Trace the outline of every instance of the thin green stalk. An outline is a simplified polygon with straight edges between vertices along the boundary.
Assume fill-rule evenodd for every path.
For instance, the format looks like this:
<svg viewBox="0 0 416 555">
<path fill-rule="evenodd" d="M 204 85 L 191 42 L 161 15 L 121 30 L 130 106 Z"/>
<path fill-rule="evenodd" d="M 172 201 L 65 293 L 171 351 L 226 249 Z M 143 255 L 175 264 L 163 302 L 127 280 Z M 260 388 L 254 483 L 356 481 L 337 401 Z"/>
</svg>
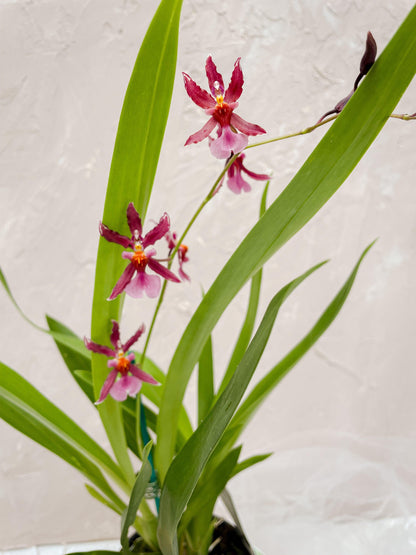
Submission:
<svg viewBox="0 0 416 555">
<path fill-rule="evenodd" d="M 222 171 L 192 217 L 178 241 L 171 254 L 168 264 L 168 268 L 171 268 L 174 258 L 180 246 L 197 218 L 205 206 L 211 199 L 228 169 L 236 159 L 238 155 L 238 153 L 230 157 L 230 158 L 225 165 Z M 165 291 L 167 286 L 167 281 L 165 280 L 162 287 L 154 313 L 149 329 L 144 347 L 141 358 L 141 365 L 143 363 L 158 313 L 164 298 Z"/>
</svg>

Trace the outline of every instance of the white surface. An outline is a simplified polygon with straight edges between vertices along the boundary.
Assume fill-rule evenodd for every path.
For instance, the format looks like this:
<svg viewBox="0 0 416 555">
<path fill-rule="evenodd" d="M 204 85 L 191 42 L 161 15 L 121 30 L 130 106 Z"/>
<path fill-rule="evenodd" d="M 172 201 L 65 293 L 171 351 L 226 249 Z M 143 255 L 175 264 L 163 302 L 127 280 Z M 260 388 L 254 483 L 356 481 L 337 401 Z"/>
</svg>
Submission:
<svg viewBox="0 0 416 555">
<path fill-rule="evenodd" d="M 416 434 L 414 330 L 415 122 L 389 121 L 359 167 L 313 221 L 274 257 L 266 270 L 261 310 L 278 288 L 319 260 L 330 257 L 333 261 L 312 278 L 288 301 L 278 320 L 271 344 L 257 371 L 260 377 L 308 330 L 343 282 L 364 247 L 376 237 L 380 239 L 365 262 L 341 315 L 313 350 L 279 386 L 246 433 L 244 455 L 274 451 L 274 457 L 235 479 L 231 487 L 250 538 L 269 555 L 277 553 L 277 527 L 312 519 L 316 533 L 340 519 L 361 521 L 371 528 L 371 519 L 405 519 L 416 513 L 415 438 Z M 97 237 L 116 128 L 124 92 L 141 39 L 155 7 L 155 1 L 110 0 L 25 0 L 0 3 L 0 153 L 2 183 L 0 191 L 0 261 L 20 305 L 40 324 L 46 311 L 64 322 L 81 335 L 88 334 Z M 371 28 L 381 51 L 413 4 L 410 0 L 370 2 L 253 0 L 228 2 L 185 0 L 182 18 L 177 81 L 149 219 L 157 219 L 167 209 L 175 229 L 182 229 L 222 166 L 210 156 L 206 143 L 183 148 L 186 138 L 204 124 L 205 116 L 185 95 L 179 71 L 184 70 L 205 87 L 204 62 L 210 52 L 227 82 L 236 57 L 241 56 L 245 83 L 238 114 L 267 128 L 270 137 L 309 126 L 349 91 L 357 73 L 367 31 Z M 77 472 L 6 425 L 0 422 L 0 548 L 118 537 L 119 520 L 89 497 Z M 261 191 L 254 183 L 252 194 L 237 197 L 224 188 L 208 206 L 188 238 L 192 284 L 170 289 L 150 353 L 163 368 L 167 366 L 177 341 L 200 298 L 200 285 L 207 289 L 217 272 L 256 219 Z M 95 412 L 72 382 L 50 340 L 24 323 L 1 290 L 1 359 L 26 377 L 105 445 L 104 434 Z M 325 132 L 323 128 L 313 134 L 248 152 L 247 166 L 254 171 L 273 171 L 270 201 L 278 195 Z M 227 361 L 246 306 L 247 290 L 230 307 L 214 334 L 216 364 L 219 376 Z M 142 321 L 149 323 L 153 302 L 127 305 L 122 333 L 128 336 Z M 396 111 L 415 112 L 415 83 L 404 96 Z M 193 384 L 186 401 L 193 412 L 195 404 Z M 381 553 L 375 543 L 362 553 Z"/>
</svg>

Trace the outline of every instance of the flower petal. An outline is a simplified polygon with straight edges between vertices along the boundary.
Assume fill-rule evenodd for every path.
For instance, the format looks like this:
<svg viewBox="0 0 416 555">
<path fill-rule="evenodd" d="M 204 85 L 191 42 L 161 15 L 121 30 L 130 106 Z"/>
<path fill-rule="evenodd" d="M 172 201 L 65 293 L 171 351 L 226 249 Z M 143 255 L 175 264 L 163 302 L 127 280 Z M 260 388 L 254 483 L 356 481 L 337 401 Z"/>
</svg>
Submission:
<svg viewBox="0 0 416 555">
<path fill-rule="evenodd" d="M 134 397 L 139 391 L 141 387 L 141 381 L 137 378 L 133 376 L 123 376 L 115 382 L 110 391 L 110 395 L 117 401 L 124 401 L 127 397 L 127 395 Z"/>
<path fill-rule="evenodd" d="M 116 355 L 115 354 L 114 350 L 107 346 L 100 345 L 94 342 L 86 337 L 84 337 L 84 343 L 87 349 L 91 351 L 96 353 L 105 355 L 109 357 L 113 357 Z"/>
<path fill-rule="evenodd" d="M 157 297 L 160 291 L 161 285 L 159 276 L 155 275 L 150 275 L 145 272 L 138 272 L 136 276 L 131 281 L 125 289 L 126 294 L 134 298 L 142 298 L 144 292 L 149 298 L 153 298 Z"/>
<path fill-rule="evenodd" d="M 217 158 L 221 159 L 228 158 L 233 152 L 236 153 L 244 149 L 248 143 L 248 138 L 246 135 L 233 132 L 229 126 L 225 126 L 221 128 L 221 133 L 217 139 L 212 140 L 210 147 L 211 153 Z"/>
<path fill-rule="evenodd" d="M 175 274 L 168 269 L 157 261 L 152 258 L 148 258 L 148 266 L 155 272 L 161 276 L 165 279 L 176 282 L 180 282 L 180 281 Z"/>
<path fill-rule="evenodd" d="M 134 266 L 130 263 L 123 272 L 116 284 L 111 294 L 108 298 L 108 300 L 112 300 L 125 290 L 127 286 L 131 281 L 133 277 L 135 270 Z"/>
<path fill-rule="evenodd" d="M 169 230 L 170 226 L 170 222 L 168 214 L 164 213 L 160 219 L 158 224 L 151 230 L 146 234 L 142 242 L 142 245 L 145 250 L 149 245 L 153 245 L 157 241 L 164 237 L 164 236 Z"/>
<path fill-rule="evenodd" d="M 130 371 L 133 375 L 134 376 L 144 382 L 150 383 L 154 385 L 158 385 L 160 383 L 149 374 L 145 372 L 141 369 L 135 365 L 132 364 L 130 367 Z"/>
<path fill-rule="evenodd" d="M 229 103 L 230 102 L 234 102 L 238 100 L 242 93 L 244 81 L 242 71 L 240 67 L 240 58 L 238 58 L 235 63 L 229 85 L 225 94 L 224 100 Z"/>
<path fill-rule="evenodd" d="M 242 164 L 241 163 L 242 169 L 242 171 L 246 173 L 247 175 L 253 179 L 260 181 L 263 180 L 265 181 L 270 179 L 270 176 L 266 174 L 261 174 L 253 172 L 248 169 Z"/>
<path fill-rule="evenodd" d="M 108 394 L 112 388 L 116 379 L 118 373 L 116 369 L 113 369 L 109 374 L 105 381 L 101 390 L 99 398 L 95 403 L 96 404 L 102 403 L 108 395 Z"/>
<path fill-rule="evenodd" d="M 231 116 L 231 124 L 238 130 L 242 133 L 246 135 L 255 135 L 267 133 L 261 126 L 254 124 L 248 122 L 236 114 L 234 112 Z"/>
<path fill-rule="evenodd" d="M 112 330 L 110 338 L 110 340 L 115 350 L 119 348 L 120 335 L 118 322 L 114 320 L 112 320 Z"/>
<path fill-rule="evenodd" d="M 140 239 L 142 235 L 142 225 L 140 217 L 132 202 L 130 202 L 127 209 L 127 219 L 129 228 L 131 232 L 132 236 L 134 236 L 135 231 L 138 231 Z"/>
<path fill-rule="evenodd" d="M 123 345 L 122 346 L 123 352 L 127 352 L 132 345 L 137 341 L 144 332 L 146 327 L 142 324 L 132 337 Z"/>
<path fill-rule="evenodd" d="M 205 109 L 209 108 L 214 107 L 216 103 L 209 93 L 200 87 L 192 80 L 188 74 L 183 73 L 185 89 L 192 101 L 200 107 Z"/>
<path fill-rule="evenodd" d="M 185 146 L 190 144 L 197 143 L 205 139 L 213 130 L 217 124 L 217 123 L 212 116 L 207 122 L 200 130 L 188 137 L 187 141 L 185 142 Z"/>
<path fill-rule="evenodd" d="M 100 235 L 106 239 L 107 241 L 116 243 L 126 248 L 131 247 L 132 243 L 131 239 L 116 232 L 110 229 L 100 221 L 99 227 L 99 231 Z"/>
<path fill-rule="evenodd" d="M 241 173 L 237 171 L 234 176 L 228 178 L 227 184 L 231 191 L 232 191 L 236 194 L 240 194 L 243 191 L 248 192 L 251 190 L 251 186 L 242 178 Z"/>
<path fill-rule="evenodd" d="M 215 64 L 213 61 L 211 56 L 209 56 L 206 61 L 205 69 L 208 80 L 210 90 L 214 98 L 220 93 L 223 97 L 225 91 L 224 86 L 222 75 L 218 72 Z"/>
</svg>

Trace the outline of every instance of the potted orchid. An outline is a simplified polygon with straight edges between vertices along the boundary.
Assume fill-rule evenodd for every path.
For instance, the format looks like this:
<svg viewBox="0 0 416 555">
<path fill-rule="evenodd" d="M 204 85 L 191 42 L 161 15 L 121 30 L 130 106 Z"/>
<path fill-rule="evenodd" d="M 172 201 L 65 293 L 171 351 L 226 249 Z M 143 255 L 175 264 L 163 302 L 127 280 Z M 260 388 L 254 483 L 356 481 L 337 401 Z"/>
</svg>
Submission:
<svg viewBox="0 0 416 555">
<path fill-rule="evenodd" d="M 279 137 L 255 122 L 255 109 L 244 119 L 237 108 L 244 84 L 242 61 L 237 57 L 227 85 L 211 55 L 206 60 L 207 88 L 199 85 L 202 75 L 183 74 L 185 90 L 191 101 L 206 113 L 206 122 L 185 141 L 186 148 L 203 148 L 221 162 L 218 171 L 182 233 L 176 229 L 168 206 L 161 206 L 158 214 L 147 214 L 170 105 L 175 74 L 181 0 L 162 0 L 148 29 L 136 61 L 124 101 L 111 166 L 103 216 L 99 224 L 99 241 L 90 333 L 80 338 L 63 323 L 48 315 L 46 332 L 51 336 L 74 380 L 98 411 L 112 448 L 111 454 L 17 372 L 3 363 L 0 367 L 0 417 L 75 467 L 88 481 L 88 493 L 121 517 L 121 552 L 187 555 L 254 553 L 239 521 L 227 484 L 236 474 L 268 457 L 267 453 L 241 460 L 240 435 L 277 384 L 312 347 L 338 315 L 352 287 L 360 265 L 371 245 L 364 250 L 345 282 L 306 335 L 254 385 L 250 385 L 282 304 L 306 279 L 326 263 L 314 264 L 275 293 L 263 315 L 258 314 L 263 265 L 316 214 L 350 174 L 391 115 L 404 120 L 416 119 L 416 115 L 391 114 L 415 74 L 416 59 L 416 7 L 411 12 L 376 62 L 377 48 L 373 34 L 368 34 L 353 91 L 308 128 Z M 251 229 L 245 228 L 238 246 L 196 308 L 172 356 L 169 368 L 162 368 L 147 355 L 150 342 L 164 341 L 157 336 L 158 315 L 168 287 L 177 287 L 194 277 L 186 266 L 192 256 L 192 226 L 207 204 L 227 186 L 234 194 L 248 193 L 254 183 L 264 188 L 257 222 Z M 277 199 L 267 200 L 269 173 L 260 172 L 249 164 L 250 149 L 313 131 L 332 122 L 326 135 Z M 251 287 L 246 313 L 229 362 L 216 388 L 214 379 L 212 331 L 228 305 L 248 281 Z M 140 307 L 142 297 L 154 299 L 154 312 L 150 322 L 140 322 L 131 338 L 123 332 L 122 311 L 124 302 Z M 195 425 L 183 401 L 186 389 L 195 368 L 198 376 L 198 406 Z M 234 524 L 215 517 L 217 498 L 222 498 Z M 3 272 L 0 280 L 14 303 L 12 292 Z"/>
</svg>

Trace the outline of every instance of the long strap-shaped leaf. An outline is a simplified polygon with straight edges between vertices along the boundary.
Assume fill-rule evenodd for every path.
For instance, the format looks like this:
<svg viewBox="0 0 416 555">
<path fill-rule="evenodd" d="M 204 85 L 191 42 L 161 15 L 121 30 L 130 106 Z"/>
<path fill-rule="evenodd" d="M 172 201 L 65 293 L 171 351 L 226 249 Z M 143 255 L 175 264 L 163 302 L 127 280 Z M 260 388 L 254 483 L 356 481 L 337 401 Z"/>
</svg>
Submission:
<svg viewBox="0 0 416 555">
<path fill-rule="evenodd" d="M 117 506 L 122 508 L 123 504 L 110 487 L 96 464 L 103 468 L 126 491 L 126 485 L 121 479 L 119 469 L 106 452 L 67 416 L 16 372 L 0 362 L 0 417 L 21 432 L 59 456 L 79 470 L 97 486 Z"/>
<path fill-rule="evenodd" d="M 161 549 L 164 555 L 177 555 L 178 551 L 176 531 L 179 520 L 191 496 L 206 463 L 227 426 L 243 395 L 255 370 L 269 338 L 277 314 L 282 304 L 298 285 L 312 273 L 323 265 L 315 266 L 288 284 L 273 297 L 257 330 L 255 335 L 236 370 L 227 386 L 207 416 L 172 462 L 165 479 L 161 496 L 158 531 L 158 538 Z"/>
<path fill-rule="evenodd" d="M 156 170 L 171 100 L 176 64 L 179 19 L 182 0 L 162 0 L 147 32 L 136 61 L 126 94 L 120 119 L 111 167 L 103 217 L 103 222 L 112 229 L 128 234 L 126 222 L 126 208 L 132 200 L 144 221 Z M 105 344 L 110 334 L 111 319 L 118 319 L 121 304 L 119 298 L 110 302 L 106 301 L 125 265 L 120 250 L 116 245 L 108 243 L 101 238 L 98 250 L 92 316 L 91 338 L 98 343 Z M 100 414 L 116 457 L 130 482 L 134 482 L 134 475 L 127 452 L 120 407 L 114 400 L 109 398 L 100 407 Z M 98 395 L 108 372 L 103 356 L 92 355 L 94 393 Z"/>
<path fill-rule="evenodd" d="M 156 448 L 156 464 L 162 479 L 166 475 L 174 450 L 178 410 L 191 374 L 206 340 L 225 309 L 247 280 L 285 243 L 308 222 L 336 191 L 352 171 L 378 134 L 413 77 L 416 69 L 416 7 L 414 7 L 358 89 L 322 140 L 290 183 L 246 237 L 225 266 L 200 304 L 184 333 L 171 362 L 164 390 L 164 398 L 158 421 L 158 442 Z"/>
<path fill-rule="evenodd" d="M 310 349 L 328 328 L 337 316 L 349 294 L 362 261 L 374 243 L 371 243 L 363 252 L 345 283 L 306 336 L 276 365 L 257 383 L 241 404 L 215 449 L 207 466 L 214 469 L 233 447 L 256 411 L 280 381 Z"/>
</svg>

